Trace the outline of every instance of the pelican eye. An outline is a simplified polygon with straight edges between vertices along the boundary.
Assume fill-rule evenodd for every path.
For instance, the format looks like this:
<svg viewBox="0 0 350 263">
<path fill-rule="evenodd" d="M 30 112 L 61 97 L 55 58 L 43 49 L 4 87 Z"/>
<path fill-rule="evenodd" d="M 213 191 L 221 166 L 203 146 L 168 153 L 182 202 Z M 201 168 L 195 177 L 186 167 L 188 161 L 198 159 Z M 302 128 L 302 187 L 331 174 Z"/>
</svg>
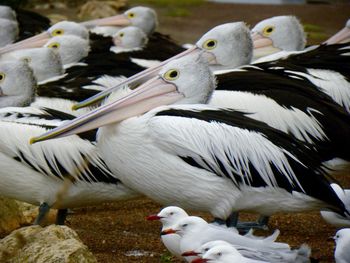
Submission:
<svg viewBox="0 0 350 263">
<path fill-rule="evenodd" d="M 55 42 L 50 44 L 49 43 L 48 48 L 51 48 L 56 49 L 60 47 L 60 44 L 57 42 Z"/>
<path fill-rule="evenodd" d="M 64 34 L 64 30 L 62 29 L 56 29 L 52 32 L 52 36 L 59 36 Z"/>
<path fill-rule="evenodd" d="M 215 48 L 216 48 L 217 45 L 217 41 L 213 39 L 209 39 L 205 41 L 202 46 L 204 49 L 211 50 Z"/>
<path fill-rule="evenodd" d="M 264 36 L 268 36 L 274 31 L 275 27 L 273 26 L 266 26 L 263 30 L 263 34 Z"/>
<path fill-rule="evenodd" d="M 127 14 L 128 18 L 134 18 L 135 17 L 135 13 L 131 12 Z"/>
<path fill-rule="evenodd" d="M 168 70 L 164 75 L 164 78 L 167 80 L 171 81 L 176 80 L 179 76 L 179 72 L 177 70 L 173 69 L 170 69 L 172 70 Z"/>
<path fill-rule="evenodd" d="M 124 33 L 120 33 L 119 36 L 119 37 L 123 37 L 124 35 Z"/>
<path fill-rule="evenodd" d="M 0 72 L 0 82 L 2 82 L 5 78 L 6 74 L 2 72 Z"/>
</svg>

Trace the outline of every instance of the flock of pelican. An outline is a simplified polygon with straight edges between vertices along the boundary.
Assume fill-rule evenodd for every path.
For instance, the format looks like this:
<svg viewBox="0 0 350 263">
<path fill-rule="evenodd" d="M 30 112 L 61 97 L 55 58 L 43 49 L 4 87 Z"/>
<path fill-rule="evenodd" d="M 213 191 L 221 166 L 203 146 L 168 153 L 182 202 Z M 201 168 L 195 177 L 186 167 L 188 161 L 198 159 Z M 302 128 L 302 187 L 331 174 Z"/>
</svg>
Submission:
<svg viewBox="0 0 350 263">
<path fill-rule="evenodd" d="M 81 22 L 63 21 L 51 26 L 45 19 L 36 15 L 31 16 L 33 27 L 20 28 L 20 14 L 5 6 L 0 6 L 0 94 L 0 195 L 39 205 L 39 214 L 34 223 L 40 224 L 50 208 L 59 209 L 57 224 L 64 224 L 67 209 L 112 201 L 128 199 L 144 195 L 165 206 L 170 206 L 152 218 L 162 220 L 164 235 L 177 236 L 177 244 L 168 249 L 179 257 L 189 251 L 197 257 L 184 256 L 188 262 L 233 262 L 235 257 L 238 262 L 309 262 L 310 250 L 306 245 L 292 251 L 287 244 L 275 242 L 278 234 L 262 239 L 249 233 L 244 236 L 238 234 L 236 228 L 246 232 L 253 228 L 266 228 L 269 216 L 279 212 L 300 212 L 318 210 L 330 224 L 345 227 L 350 226 L 350 194 L 331 176 L 335 170 L 344 169 L 350 159 L 350 44 L 350 24 L 321 45 L 305 47 L 306 41 L 304 30 L 298 19 L 293 16 L 278 16 L 259 22 L 251 31 L 244 22 L 235 22 L 218 25 L 207 32 L 193 45 L 179 46 L 168 37 L 156 32 L 157 14 L 148 7 L 134 7 L 117 16 Z M 201 219 L 190 217 L 180 208 L 209 212 L 221 226 L 209 225 Z M 261 214 L 259 222 L 238 222 L 238 214 L 241 210 Z M 185 227 L 200 224 L 203 239 L 187 235 Z M 345 259 L 338 255 L 337 263 L 350 262 L 348 252 Z M 182 217 L 167 221 L 167 216 L 180 213 Z M 219 240 L 231 243 L 209 244 L 204 243 Z"/>
</svg>

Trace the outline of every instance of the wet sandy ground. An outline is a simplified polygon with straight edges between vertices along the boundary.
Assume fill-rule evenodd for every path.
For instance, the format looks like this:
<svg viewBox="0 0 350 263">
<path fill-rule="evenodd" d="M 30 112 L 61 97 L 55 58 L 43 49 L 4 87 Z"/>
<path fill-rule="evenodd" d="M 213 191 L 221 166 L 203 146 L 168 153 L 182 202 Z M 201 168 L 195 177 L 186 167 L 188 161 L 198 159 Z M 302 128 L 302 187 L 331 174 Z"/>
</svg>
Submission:
<svg viewBox="0 0 350 263">
<path fill-rule="evenodd" d="M 100 262 L 180 262 L 175 260 L 169 261 L 168 254 L 159 239 L 160 222 L 146 222 L 145 217 L 160 210 L 160 206 L 145 198 L 87 208 L 74 210 L 75 213 L 69 216 L 67 225 L 76 230 L 83 241 L 90 249 Z M 212 27 L 222 23 L 243 20 L 252 25 L 265 18 L 277 15 L 290 14 L 297 15 L 303 23 L 318 25 L 321 29 L 321 34 L 316 34 L 315 38 L 309 40 L 309 44 L 317 44 L 327 36 L 332 34 L 344 26 L 345 21 L 350 17 L 350 5 L 286 5 L 282 6 L 260 5 L 235 5 L 206 3 L 202 5 L 189 8 L 191 15 L 186 17 L 176 17 L 164 16 L 168 8 L 157 8 L 160 19 L 159 31 L 170 35 L 179 43 L 193 43 L 204 33 Z M 334 244 L 333 240 L 326 240 L 335 234 L 336 229 L 323 221 L 319 214 L 320 213 L 277 215 L 272 217 L 270 223 L 270 230 L 278 228 L 281 232 L 279 241 L 287 242 L 292 246 L 298 246 L 303 243 L 307 243 L 312 249 L 312 254 L 314 258 L 320 259 L 320 262 L 334 262 L 333 256 Z M 350 171 L 340 177 L 344 185 L 350 188 Z M 254 216 L 243 215 L 242 220 L 254 220 Z M 139 253 L 144 256 L 134 256 Z"/>
</svg>

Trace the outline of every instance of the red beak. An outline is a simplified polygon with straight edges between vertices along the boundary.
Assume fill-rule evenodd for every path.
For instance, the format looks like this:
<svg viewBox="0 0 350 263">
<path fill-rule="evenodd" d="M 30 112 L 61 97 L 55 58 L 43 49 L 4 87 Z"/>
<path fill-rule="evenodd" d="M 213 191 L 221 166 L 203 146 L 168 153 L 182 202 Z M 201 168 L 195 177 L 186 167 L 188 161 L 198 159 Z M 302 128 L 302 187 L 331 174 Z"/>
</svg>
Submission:
<svg viewBox="0 0 350 263">
<path fill-rule="evenodd" d="M 146 220 L 152 221 L 157 220 L 161 220 L 159 219 L 163 218 L 157 215 L 150 215 L 146 217 Z"/>
<path fill-rule="evenodd" d="M 204 263 L 208 262 L 208 259 L 198 258 L 195 259 L 190 262 L 193 263 Z"/>
<path fill-rule="evenodd" d="M 201 253 L 198 253 L 192 250 L 193 251 L 187 251 L 181 254 L 181 256 L 185 257 L 190 256 L 197 256 Z"/>
<path fill-rule="evenodd" d="M 164 229 L 166 230 L 161 231 L 161 235 L 175 234 L 176 232 L 177 231 L 170 228 L 168 229 Z"/>
</svg>

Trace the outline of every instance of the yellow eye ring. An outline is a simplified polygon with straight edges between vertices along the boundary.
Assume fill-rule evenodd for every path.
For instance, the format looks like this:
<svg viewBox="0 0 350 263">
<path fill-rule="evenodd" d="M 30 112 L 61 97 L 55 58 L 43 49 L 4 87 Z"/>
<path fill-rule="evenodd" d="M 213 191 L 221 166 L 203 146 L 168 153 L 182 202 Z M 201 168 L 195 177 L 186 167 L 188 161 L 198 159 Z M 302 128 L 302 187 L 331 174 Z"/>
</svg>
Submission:
<svg viewBox="0 0 350 263">
<path fill-rule="evenodd" d="M 62 29 L 56 29 L 52 32 L 52 36 L 59 36 L 64 34 L 64 30 Z"/>
<path fill-rule="evenodd" d="M 266 26 L 263 30 L 263 35 L 267 37 L 268 36 L 274 31 L 275 27 L 273 26 Z"/>
<path fill-rule="evenodd" d="M 124 35 L 123 31 L 122 33 L 119 34 L 119 37 L 123 37 Z"/>
<path fill-rule="evenodd" d="M 50 48 L 57 49 L 60 47 L 60 43 L 56 42 L 50 44 L 46 47 Z"/>
<path fill-rule="evenodd" d="M 167 80 L 171 81 L 176 80 L 179 76 L 180 75 L 179 71 L 174 69 L 172 69 L 168 70 L 164 75 L 164 78 Z"/>
<path fill-rule="evenodd" d="M 217 44 L 217 41 L 214 39 L 209 39 L 205 41 L 202 46 L 204 49 L 211 50 L 215 48 L 216 48 Z"/>
<path fill-rule="evenodd" d="M 134 18 L 135 17 L 135 13 L 132 12 L 127 14 L 128 18 Z"/>
<path fill-rule="evenodd" d="M 0 82 L 2 82 L 5 78 L 6 74 L 2 72 L 0 74 Z"/>
</svg>

